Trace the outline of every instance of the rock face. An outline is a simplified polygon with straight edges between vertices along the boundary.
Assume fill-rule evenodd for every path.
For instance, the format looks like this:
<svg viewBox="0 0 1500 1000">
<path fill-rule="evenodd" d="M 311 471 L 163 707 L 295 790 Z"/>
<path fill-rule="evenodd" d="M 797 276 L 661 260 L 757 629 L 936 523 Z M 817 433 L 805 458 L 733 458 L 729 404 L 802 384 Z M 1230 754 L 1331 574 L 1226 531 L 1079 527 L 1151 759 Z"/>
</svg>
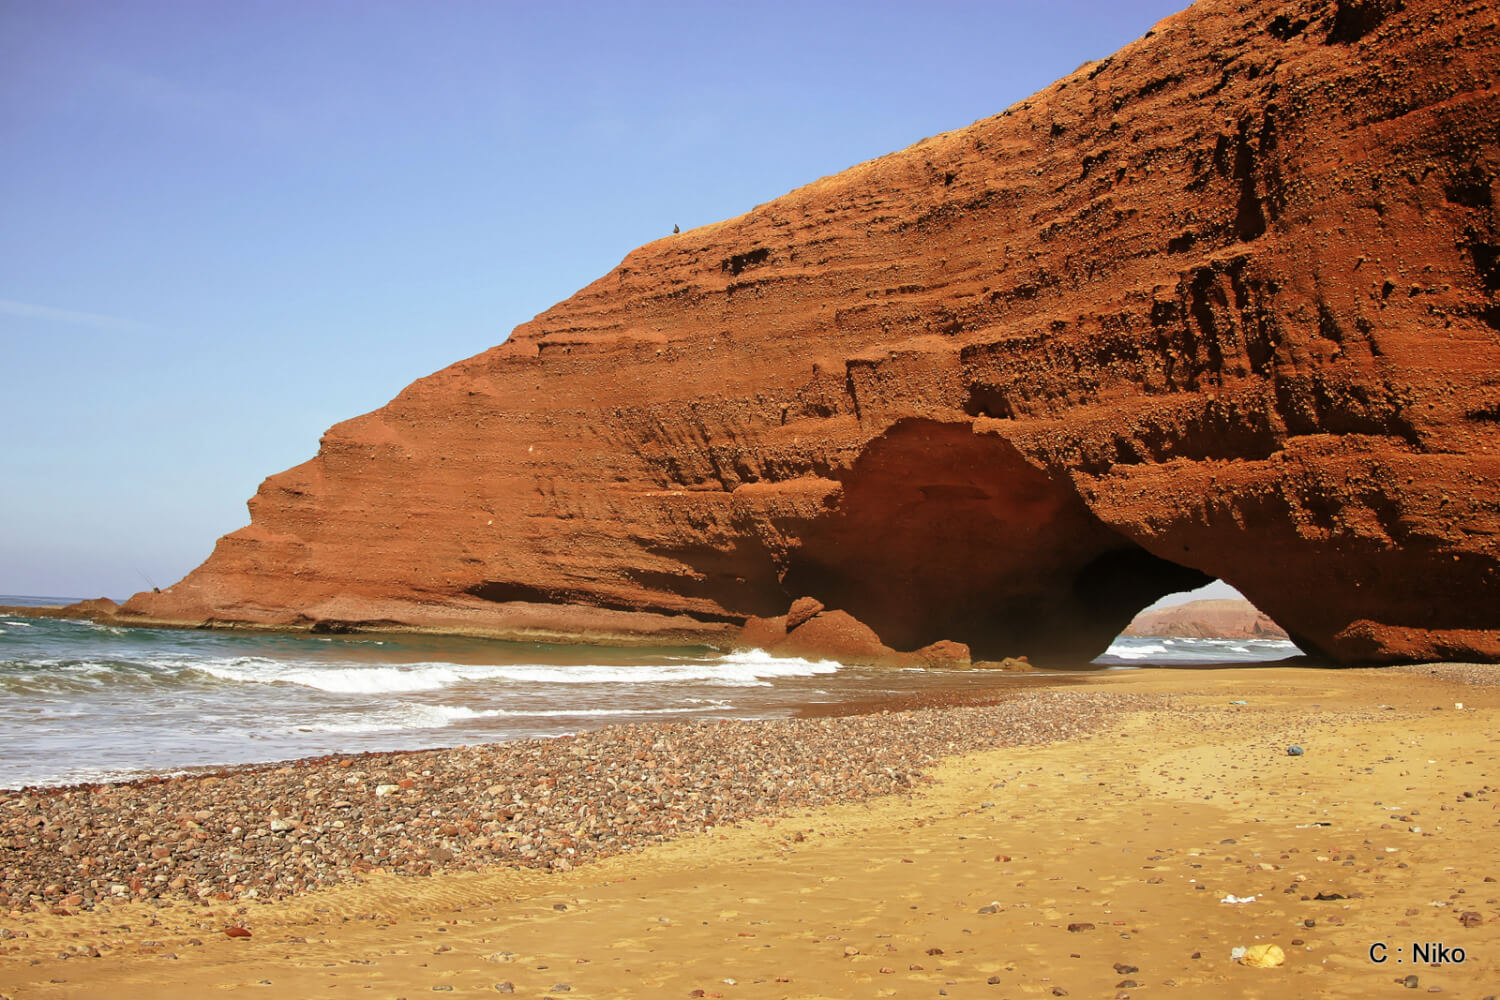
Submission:
<svg viewBox="0 0 1500 1000">
<path fill-rule="evenodd" d="M 1156 596 L 1221 576 L 1287 629 L 1304 649 L 1348 663 L 1430 658 L 1500 659 L 1500 184 L 1500 28 L 1490 2 L 1315 0 L 1277 4 L 1204 0 L 1129 46 L 993 117 L 808 185 L 740 217 L 648 243 L 606 276 L 516 330 L 506 343 L 414 383 L 383 409 L 332 427 L 313 460 L 267 480 L 250 503 L 252 524 L 222 539 L 206 563 L 165 593 L 136 595 L 123 611 L 139 620 L 340 629 L 405 627 L 602 641 L 732 642 L 750 617 L 776 618 L 802 595 L 855 618 L 898 651 L 954 639 L 981 659 L 1026 652 L 1042 663 L 1092 656 Z"/>
<path fill-rule="evenodd" d="M 1241 639 L 1288 639 L 1287 632 L 1247 601 L 1235 599 L 1212 599 L 1194 601 L 1143 612 L 1135 617 L 1122 634 L 1136 636 Z"/>
<path fill-rule="evenodd" d="M 22 617 L 66 619 L 67 618 L 114 618 L 121 609 L 116 602 L 106 597 L 99 598 L 82 600 L 65 606 L 52 605 L 40 606 L 25 605 L 21 606 L 0 605 L 0 614 Z"/>
</svg>

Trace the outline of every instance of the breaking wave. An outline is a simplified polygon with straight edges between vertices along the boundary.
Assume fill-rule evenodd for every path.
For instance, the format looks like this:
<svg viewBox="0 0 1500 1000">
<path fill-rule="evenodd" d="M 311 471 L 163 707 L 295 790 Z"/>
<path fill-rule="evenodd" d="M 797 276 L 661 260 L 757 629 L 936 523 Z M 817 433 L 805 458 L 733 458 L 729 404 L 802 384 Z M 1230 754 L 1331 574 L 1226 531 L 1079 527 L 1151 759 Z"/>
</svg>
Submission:
<svg viewBox="0 0 1500 1000">
<path fill-rule="evenodd" d="M 730 654 L 716 661 L 641 665 L 473 665 L 437 662 L 374 666 L 354 663 L 290 664 L 266 658 L 243 657 L 225 661 L 194 662 L 191 668 L 219 679 L 241 683 L 290 684 L 338 694 L 382 694 L 435 691 L 467 683 L 502 682 L 557 685 L 647 684 L 694 682 L 714 686 L 767 686 L 772 678 L 816 675 L 836 672 L 840 665 L 831 661 L 813 661 L 792 657 L 775 657 L 758 650 Z"/>
<path fill-rule="evenodd" d="M 1250 663 L 1272 661 L 1298 655 L 1301 651 L 1293 642 L 1276 639 L 1212 639 L 1181 637 L 1122 637 L 1117 638 L 1094 662 L 1101 665 L 1166 664 Z"/>
</svg>

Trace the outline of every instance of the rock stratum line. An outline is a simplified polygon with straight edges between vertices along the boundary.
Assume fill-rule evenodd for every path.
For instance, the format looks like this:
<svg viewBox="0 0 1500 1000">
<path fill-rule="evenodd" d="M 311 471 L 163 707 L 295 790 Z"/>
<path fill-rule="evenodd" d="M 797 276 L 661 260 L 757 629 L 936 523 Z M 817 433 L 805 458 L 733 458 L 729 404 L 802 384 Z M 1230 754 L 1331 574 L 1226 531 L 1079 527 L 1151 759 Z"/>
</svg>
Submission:
<svg viewBox="0 0 1500 1000">
<path fill-rule="evenodd" d="M 1402 0 L 1270 3 L 1203 0 L 1134 43 L 992 117 L 815 182 L 737 218 L 647 243 L 587 288 L 516 329 L 507 342 L 414 383 L 383 409 L 332 427 L 313 460 L 267 479 L 250 503 L 252 524 L 221 539 L 209 560 L 172 588 L 131 598 L 120 616 L 138 622 L 330 629 L 409 629 L 606 642 L 739 642 L 742 629 L 772 647 L 817 632 L 902 651 L 950 639 L 983 658 L 1023 653 L 1044 661 L 1094 654 L 1156 596 L 1217 576 L 1236 586 L 1307 650 L 1347 664 L 1443 658 L 1500 661 L 1500 235 L 1495 214 L 1500 163 L 1500 29 L 1493 4 Z M 786 610 L 805 595 L 828 608 L 786 634 Z"/>
</svg>

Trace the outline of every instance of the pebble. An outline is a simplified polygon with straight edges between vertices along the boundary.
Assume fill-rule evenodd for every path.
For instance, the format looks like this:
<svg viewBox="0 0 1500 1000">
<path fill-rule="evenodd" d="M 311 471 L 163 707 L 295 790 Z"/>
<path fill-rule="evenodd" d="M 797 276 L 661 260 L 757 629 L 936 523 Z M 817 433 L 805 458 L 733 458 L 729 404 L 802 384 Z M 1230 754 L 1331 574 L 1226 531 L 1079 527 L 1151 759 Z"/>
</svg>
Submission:
<svg viewBox="0 0 1500 1000">
<path fill-rule="evenodd" d="M 497 867 L 566 870 L 583 861 L 754 818 L 914 791 L 925 782 L 924 770 L 950 756 L 998 747 L 1031 745 L 1100 731 L 1121 711 L 1170 706 L 1165 696 L 1093 690 L 1039 689 L 1020 692 L 990 704 L 959 704 L 830 717 L 620 725 L 556 739 L 279 762 L 210 773 L 189 773 L 111 784 L 0 791 L 0 907 L 24 910 L 50 909 L 61 898 L 86 911 L 106 898 L 283 899 L 314 888 L 354 881 L 377 869 L 413 876 Z"/>
<path fill-rule="evenodd" d="M 1382 668 L 1382 672 L 1397 673 L 1410 673 L 1436 677 L 1445 681 L 1481 686 L 1493 686 L 1500 682 L 1500 672 L 1496 671 L 1493 665 L 1444 662 L 1436 663 L 1401 665 Z"/>
</svg>

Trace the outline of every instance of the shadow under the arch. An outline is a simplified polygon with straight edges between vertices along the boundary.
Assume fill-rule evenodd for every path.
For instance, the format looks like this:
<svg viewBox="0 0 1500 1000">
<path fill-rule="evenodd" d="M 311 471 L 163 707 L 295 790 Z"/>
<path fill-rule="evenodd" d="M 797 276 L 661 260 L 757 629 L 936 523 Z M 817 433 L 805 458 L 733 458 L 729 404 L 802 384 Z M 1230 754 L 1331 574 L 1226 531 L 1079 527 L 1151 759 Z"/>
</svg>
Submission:
<svg viewBox="0 0 1500 1000">
<path fill-rule="evenodd" d="M 1212 577 L 1153 555 L 1100 520 L 1083 501 L 1069 477 L 1035 467 L 1012 443 L 996 433 L 976 433 L 971 423 L 911 418 L 898 421 L 868 445 L 841 479 L 842 493 L 835 509 L 804 526 L 782 582 L 786 594 L 814 596 L 829 607 L 843 609 L 875 630 L 887 645 L 907 651 L 945 638 L 968 644 L 976 661 L 1024 655 L 1043 668 L 1083 666 L 1104 650 L 1140 609 L 1165 595 L 1209 583 Z"/>
</svg>

